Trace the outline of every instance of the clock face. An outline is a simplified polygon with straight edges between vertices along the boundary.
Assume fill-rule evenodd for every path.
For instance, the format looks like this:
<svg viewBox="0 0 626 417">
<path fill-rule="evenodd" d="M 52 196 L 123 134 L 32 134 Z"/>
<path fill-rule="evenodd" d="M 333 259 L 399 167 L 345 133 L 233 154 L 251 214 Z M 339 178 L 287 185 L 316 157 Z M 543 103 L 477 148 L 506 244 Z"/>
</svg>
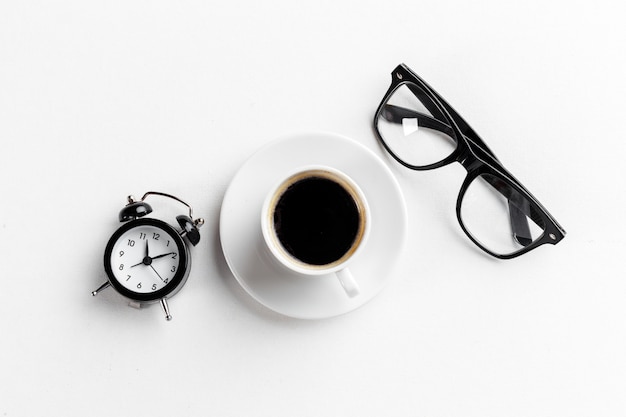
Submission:
<svg viewBox="0 0 626 417">
<path fill-rule="evenodd" d="M 123 225 L 112 237 L 105 252 L 105 268 L 112 284 L 119 292 L 132 299 L 139 300 L 152 300 L 164 297 L 178 287 L 187 275 L 187 251 L 182 239 L 174 229 L 166 223 L 155 219 L 138 219 Z"/>
</svg>

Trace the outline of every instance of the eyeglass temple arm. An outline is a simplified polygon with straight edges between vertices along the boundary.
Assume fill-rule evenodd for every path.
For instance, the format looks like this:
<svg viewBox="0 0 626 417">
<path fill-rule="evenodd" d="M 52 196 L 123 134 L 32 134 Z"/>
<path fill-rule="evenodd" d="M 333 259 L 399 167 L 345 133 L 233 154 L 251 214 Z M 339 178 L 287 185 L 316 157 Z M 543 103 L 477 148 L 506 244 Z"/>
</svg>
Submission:
<svg viewBox="0 0 626 417">
<path fill-rule="evenodd" d="M 387 104 L 382 108 L 382 116 L 391 123 L 402 124 L 403 119 L 409 118 L 418 120 L 418 126 L 438 131 L 452 137 L 454 132 L 449 125 L 438 120 L 406 108 Z M 532 243 L 532 238 L 526 214 L 509 199 L 508 201 L 509 215 L 514 239 L 524 247 Z M 490 150 L 483 150 L 497 160 Z M 496 184 L 487 180 L 490 185 L 497 189 Z M 472 139 L 466 138 L 472 141 Z"/>
<path fill-rule="evenodd" d="M 412 110 L 398 106 L 387 104 L 382 108 L 382 116 L 391 123 L 402 124 L 404 119 L 418 119 L 418 126 L 438 131 L 452 137 L 453 135 L 453 131 L 450 126 L 436 119 Z"/>
<path fill-rule="evenodd" d="M 453 129 L 447 124 L 439 120 L 415 111 L 395 105 L 386 104 L 382 110 L 382 116 L 391 123 L 402 124 L 403 119 L 417 119 L 419 127 L 427 128 L 441 132 L 453 138 Z M 464 135 L 466 139 L 482 149 L 486 153 L 499 162 L 497 158 L 488 148 L 486 149 L 481 145 L 482 141 L 478 143 L 472 138 Z"/>
<path fill-rule="evenodd" d="M 428 86 L 430 91 L 445 108 L 463 134 L 475 143 L 496 160 L 499 160 L 486 144 L 464 119 L 433 89 L 420 78 L 421 82 Z M 408 87 L 412 92 L 437 120 L 444 123 L 447 127 L 446 118 L 433 101 L 419 88 L 408 83 Z"/>
<path fill-rule="evenodd" d="M 482 178 L 501 194 L 507 198 L 510 219 L 513 232 L 513 238 L 521 245 L 525 247 L 531 244 L 533 240 L 529 225 L 528 219 L 530 218 L 539 224 L 542 220 L 534 217 L 528 200 L 521 198 L 508 187 L 503 185 L 503 183 L 494 177 L 488 176 Z"/>
<path fill-rule="evenodd" d="M 520 244 L 525 247 L 531 244 L 533 240 L 529 225 L 528 218 L 521 209 L 516 206 L 511 200 L 508 200 L 508 205 L 512 230 L 514 239 Z"/>
</svg>

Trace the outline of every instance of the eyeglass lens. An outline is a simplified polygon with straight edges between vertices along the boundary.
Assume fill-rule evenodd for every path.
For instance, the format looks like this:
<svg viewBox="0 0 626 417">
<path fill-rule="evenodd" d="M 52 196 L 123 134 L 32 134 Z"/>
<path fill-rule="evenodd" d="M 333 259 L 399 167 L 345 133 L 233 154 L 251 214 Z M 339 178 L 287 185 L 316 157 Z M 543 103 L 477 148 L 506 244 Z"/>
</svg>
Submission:
<svg viewBox="0 0 626 417">
<path fill-rule="evenodd" d="M 500 255 L 508 255 L 518 252 L 531 244 L 542 236 L 545 229 L 545 225 L 534 204 L 507 182 L 491 174 L 481 174 L 469 184 L 462 198 L 460 209 L 460 219 L 468 233 L 486 249 Z"/>
<path fill-rule="evenodd" d="M 450 130 L 447 125 L 436 121 L 430 111 L 421 103 L 416 94 L 421 91 L 417 86 L 410 84 L 403 84 L 394 91 L 384 105 L 376 122 L 378 129 L 386 144 L 395 155 L 408 164 L 415 166 L 427 166 L 438 162 L 446 158 L 455 150 L 457 145 Z"/>
</svg>

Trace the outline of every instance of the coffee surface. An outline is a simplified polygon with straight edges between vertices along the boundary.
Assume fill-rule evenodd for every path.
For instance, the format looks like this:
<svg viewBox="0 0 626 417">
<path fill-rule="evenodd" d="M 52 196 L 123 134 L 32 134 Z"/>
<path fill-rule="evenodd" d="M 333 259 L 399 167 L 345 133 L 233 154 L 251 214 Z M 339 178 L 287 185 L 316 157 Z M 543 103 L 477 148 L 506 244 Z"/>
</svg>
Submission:
<svg viewBox="0 0 626 417">
<path fill-rule="evenodd" d="M 359 231 L 359 221 L 360 215 L 358 207 L 351 195 L 339 184 L 327 178 L 309 177 L 300 180 L 289 186 L 280 197 L 274 211 L 273 217 L 276 234 L 284 249 L 301 262 L 317 266 L 330 264 L 338 260 L 348 252 L 354 243 Z"/>
</svg>

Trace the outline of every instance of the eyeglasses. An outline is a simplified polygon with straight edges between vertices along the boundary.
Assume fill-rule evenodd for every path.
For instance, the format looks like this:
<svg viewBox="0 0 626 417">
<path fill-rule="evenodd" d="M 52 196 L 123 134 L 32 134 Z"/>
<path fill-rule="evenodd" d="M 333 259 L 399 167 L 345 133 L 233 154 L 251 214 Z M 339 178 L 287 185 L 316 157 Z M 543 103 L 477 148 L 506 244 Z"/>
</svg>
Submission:
<svg viewBox="0 0 626 417">
<path fill-rule="evenodd" d="M 493 256 L 502 259 L 513 258 L 547 243 L 556 244 L 565 237 L 565 231 L 524 186 L 507 171 L 483 141 L 461 116 L 433 89 L 405 65 L 401 64 L 392 73 L 392 83 L 376 112 L 374 122 L 375 130 L 381 143 L 394 159 L 406 167 L 415 170 L 427 170 L 441 167 L 457 161 L 468 171 L 457 200 L 456 212 L 458 220 L 464 232 L 481 249 Z"/>
</svg>

